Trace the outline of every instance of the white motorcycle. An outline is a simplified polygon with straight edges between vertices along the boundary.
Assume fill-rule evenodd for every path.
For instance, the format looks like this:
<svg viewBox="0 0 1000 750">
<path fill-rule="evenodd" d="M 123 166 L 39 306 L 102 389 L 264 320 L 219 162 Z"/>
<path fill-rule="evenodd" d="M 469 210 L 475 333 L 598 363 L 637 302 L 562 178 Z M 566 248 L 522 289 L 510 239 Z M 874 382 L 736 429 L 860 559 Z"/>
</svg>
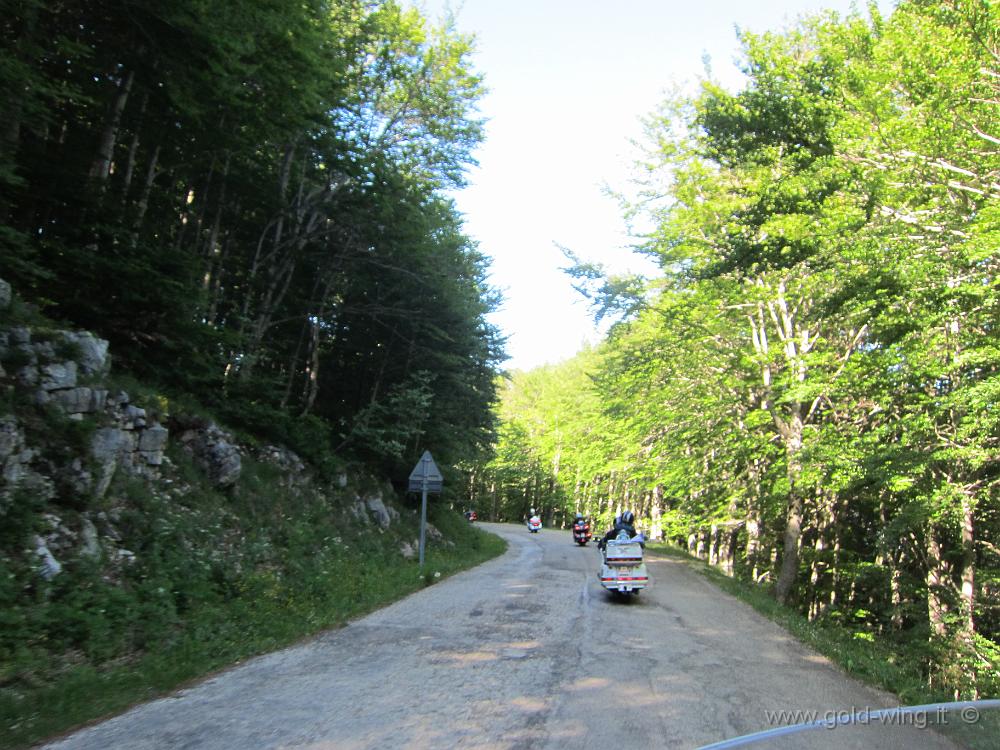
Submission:
<svg viewBox="0 0 1000 750">
<path fill-rule="evenodd" d="M 618 593 L 638 595 L 640 590 L 648 586 L 650 581 L 643 557 L 644 536 L 629 537 L 626 531 L 621 531 L 616 538 L 608 540 L 602 547 L 602 565 L 598 575 L 601 585 L 607 590 Z"/>
<path fill-rule="evenodd" d="M 541 519 L 536 515 L 528 519 L 527 526 L 528 530 L 532 533 L 537 533 L 541 529 L 542 525 Z"/>
</svg>

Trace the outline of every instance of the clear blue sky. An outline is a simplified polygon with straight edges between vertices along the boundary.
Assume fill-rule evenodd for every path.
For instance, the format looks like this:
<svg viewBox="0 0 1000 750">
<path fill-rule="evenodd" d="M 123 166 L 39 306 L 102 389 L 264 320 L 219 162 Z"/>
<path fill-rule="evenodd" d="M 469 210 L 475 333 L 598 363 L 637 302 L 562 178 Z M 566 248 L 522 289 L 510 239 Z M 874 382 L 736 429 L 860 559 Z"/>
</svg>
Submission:
<svg viewBox="0 0 1000 750">
<path fill-rule="evenodd" d="M 739 53 L 735 27 L 757 32 L 782 29 L 801 14 L 828 8 L 844 15 L 854 4 L 848 0 L 704 0 L 689 2 L 654 0 L 452 0 L 458 28 L 479 38 L 473 66 L 484 75 L 490 92 L 481 104 L 488 121 L 486 142 L 477 153 L 480 166 L 470 174 L 470 186 L 454 196 L 466 219 L 466 231 L 492 259 L 491 283 L 503 291 L 506 303 L 490 318 L 508 337 L 509 369 L 528 369 L 570 358 L 586 342 L 600 339 L 584 303 L 560 268 L 567 264 L 556 244 L 570 248 L 583 259 L 602 263 L 614 270 L 649 270 L 645 260 L 631 253 L 620 209 L 602 190 L 603 184 L 625 191 L 633 152 L 629 140 L 641 137 L 640 118 L 652 111 L 674 85 L 692 87 L 703 73 L 705 56 L 710 58 L 713 77 L 734 90 L 741 82 L 734 61 Z M 447 0 L 412 0 L 434 18 L 440 17 Z M 883 13 L 890 13 L 894 0 L 878 0 Z"/>
</svg>

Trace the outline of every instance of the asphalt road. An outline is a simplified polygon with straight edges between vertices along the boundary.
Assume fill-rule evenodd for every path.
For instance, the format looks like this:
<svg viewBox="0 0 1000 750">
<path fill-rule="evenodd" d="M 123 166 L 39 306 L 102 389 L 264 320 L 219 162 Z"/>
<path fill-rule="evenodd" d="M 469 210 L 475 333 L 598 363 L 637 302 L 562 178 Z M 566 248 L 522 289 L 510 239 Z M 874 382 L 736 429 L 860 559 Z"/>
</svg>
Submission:
<svg viewBox="0 0 1000 750">
<path fill-rule="evenodd" d="M 46 746 L 63 750 L 148 749 L 235 750 L 281 748 L 594 748 L 598 750 L 638 750 L 642 748 L 691 748 L 795 722 L 773 712 L 816 711 L 816 718 L 894 705 L 891 697 L 860 685 L 747 606 L 718 590 L 677 560 L 652 559 L 648 565 L 654 584 L 637 598 L 617 599 L 597 583 L 598 551 L 572 544 L 570 531 L 547 530 L 530 535 L 523 526 L 481 524 L 510 540 L 505 556 L 430 587 L 376 613 L 299 646 L 257 658 L 186 689 Z M 774 748 L 953 748 L 932 730 L 873 724 L 865 729 L 823 729 L 752 746 Z"/>
</svg>

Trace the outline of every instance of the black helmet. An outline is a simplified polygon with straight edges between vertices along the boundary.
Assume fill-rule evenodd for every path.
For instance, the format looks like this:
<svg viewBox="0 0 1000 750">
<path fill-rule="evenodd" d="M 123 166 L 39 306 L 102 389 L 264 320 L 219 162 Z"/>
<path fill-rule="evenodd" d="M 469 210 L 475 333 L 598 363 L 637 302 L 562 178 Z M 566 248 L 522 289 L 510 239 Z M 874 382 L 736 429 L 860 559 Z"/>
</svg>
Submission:
<svg viewBox="0 0 1000 750">
<path fill-rule="evenodd" d="M 621 515 L 621 521 L 623 524 L 632 525 L 634 522 L 634 514 L 630 511 L 626 510 Z"/>
</svg>

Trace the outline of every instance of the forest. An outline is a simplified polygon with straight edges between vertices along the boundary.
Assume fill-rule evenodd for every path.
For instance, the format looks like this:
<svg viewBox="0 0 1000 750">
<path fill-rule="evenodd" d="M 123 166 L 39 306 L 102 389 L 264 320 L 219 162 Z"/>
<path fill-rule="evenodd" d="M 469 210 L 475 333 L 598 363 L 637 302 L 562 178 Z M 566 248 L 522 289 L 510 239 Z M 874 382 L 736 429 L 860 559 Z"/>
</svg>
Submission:
<svg viewBox="0 0 1000 750">
<path fill-rule="evenodd" d="M 236 428 L 289 446 L 321 468 L 344 456 L 383 476 L 403 478 L 427 444 L 446 468 L 480 460 L 494 433 L 495 376 L 504 357 L 502 336 L 485 318 L 499 300 L 486 281 L 487 261 L 467 235 L 447 191 L 461 186 L 484 131 L 477 105 L 486 88 L 472 65 L 473 39 L 457 32 L 448 19 L 432 24 L 416 10 L 390 0 L 312 0 L 288 4 L 263 0 L 150 2 L 4 0 L 1 27 L 0 99 L 5 115 L 0 141 L 0 269 L 19 295 L 50 319 L 93 331 L 111 343 L 116 369 L 197 402 Z"/>
<path fill-rule="evenodd" d="M 866 15 L 817 14 L 783 31 L 741 35 L 744 87 L 732 93 L 706 78 L 695 95 L 672 95 L 647 118 L 642 159 L 635 165 L 636 195 L 621 200 L 639 250 L 655 260 L 659 271 L 650 278 L 613 276 L 568 254 L 568 271 L 599 319 L 614 321 L 606 341 L 564 363 L 515 374 L 502 386 L 497 454 L 468 477 L 469 494 L 481 512 L 516 521 L 532 506 L 557 526 L 579 511 L 605 524 L 626 507 L 638 513 L 643 529 L 763 588 L 810 619 L 841 623 L 858 637 L 921 653 L 928 686 L 955 696 L 995 696 L 1000 688 L 1000 252 L 1000 7 L 984 0 L 907 0 L 884 18 L 873 5 Z"/>
</svg>

